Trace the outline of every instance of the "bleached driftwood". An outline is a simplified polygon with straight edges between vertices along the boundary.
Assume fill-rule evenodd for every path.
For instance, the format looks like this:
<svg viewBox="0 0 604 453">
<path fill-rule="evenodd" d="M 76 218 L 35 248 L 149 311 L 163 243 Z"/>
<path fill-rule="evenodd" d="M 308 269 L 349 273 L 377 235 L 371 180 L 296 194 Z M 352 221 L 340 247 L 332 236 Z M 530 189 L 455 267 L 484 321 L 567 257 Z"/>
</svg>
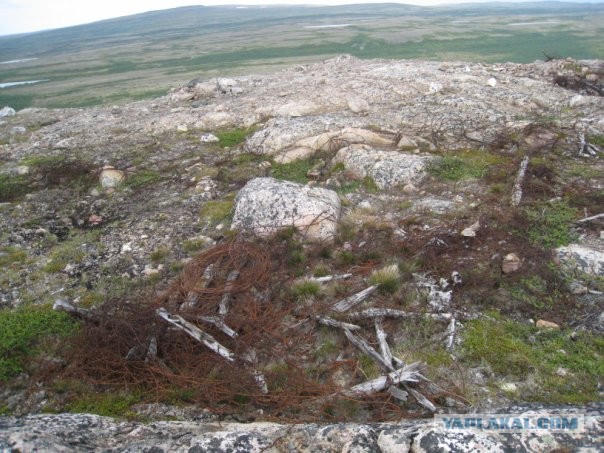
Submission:
<svg viewBox="0 0 604 453">
<path fill-rule="evenodd" d="M 83 320 L 89 322 L 98 323 L 99 321 L 98 317 L 88 309 L 77 307 L 62 299 L 56 299 L 53 305 L 53 310 L 58 311 L 63 311 L 75 317 Z"/>
<path fill-rule="evenodd" d="M 206 289 L 210 284 L 216 274 L 215 269 L 216 265 L 215 263 L 209 265 L 204 271 L 200 283 L 196 285 L 196 289 Z M 197 306 L 199 302 L 199 294 L 194 291 L 190 291 L 187 296 L 183 304 L 183 308 L 193 308 Z"/>
<path fill-rule="evenodd" d="M 583 132 L 579 133 L 579 137 L 580 143 L 579 154 L 587 154 L 591 156 L 596 156 L 597 154 L 600 150 L 596 145 L 589 143 L 585 138 L 585 136 Z"/>
<path fill-rule="evenodd" d="M 408 392 L 405 391 L 393 385 L 392 385 L 388 388 L 387 392 L 395 398 L 401 401 L 407 401 L 408 396 Z"/>
<path fill-rule="evenodd" d="M 529 157 L 525 156 L 520 165 L 519 170 L 517 174 L 513 188 L 512 195 L 512 206 L 519 206 L 523 193 L 522 186 L 529 161 Z"/>
<path fill-rule="evenodd" d="M 222 318 L 217 316 L 201 316 L 199 319 L 209 324 L 211 324 L 227 335 L 232 338 L 235 338 L 239 335 L 235 331 L 225 324 Z"/>
<path fill-rule="evenodd" d="M 381 318 L 375 318 L 374 322 L 376 334 L 380 347 L 381 356 L 382 356 L 386 363 L 392 365 L 393 361 L 393 356 L 387 342 L 387 335 L 383 328 Z"/>
<path fill-rule="evenodd" d="M 598 219 L 604 217 L 604 213 L 600 213 L 600 214 L 595 215 L 578 220 L 574 223 L 581 223 L 590 221 Z"/>
<path fill-rule="evenodd" d="M 344 322 L 341 322 L 327 316 L 318 315 L 314 318 L 318 321 L 317 322 L 323 325 L 345 329 L 352 330 L 359 330 L 362 328 L 357 325 Z"/>
<path fill-rule="evenodd" d="M 430 401 L 423 395 L 416 390 L 406 385 L 404 385 L 405 389 L 423 406 L 425 407 L 432 412 L 436 412 L 436 408 L 432 402 Z"/>
<path fill-rule="evenodd" d="M 164 307 L 157 309 L 156 313 L 163 319 L 183 331 L 196 340 L 203 344 L 208 348 L 230 362 L 234 362 L 234 354 L 230 350 L 219 343 L 209 334 L 200 329 L 180 316 L 170 314 Z"/>
<path fill-rule="evenodd" d="M 153 360 L 157 355 L 157 336 L 153 336 L 149 338 L 149 345 L 139 344 L 131 348 L 126 355 L 125 359 L 129 361 L 138 360 L 143 360 L 144 358 L 145 363 Z"/>
<path fill-rule="evenodd" d="M 226 281 L 225 287 L 225 291 L 219 305 L 219 311 L 218 311 L 221 316 L 225 316 L 228 313 L 231 296 L 230 292 L 233 286 L 233 282 L 238 278 L 239 274 L 239 270 L 232 270 L 228 275 Z"/>
<path fill-rule="evenodd" d="M 417 362 L 391 372 L 386 375 L 365 382 L 357 385 L 343 392 L 344 395 L 349 396 L 361 396 L 368 395 L 382 391 L 391 386 L 407 382 L 419 382 L 421 378 L 418 376 L 421 366 L 421 362 Z"/>
<path fill-rule="evenodd" d="M 447 334 L 445 345 L 447 351 L 451 351 L 453 348 L 455 340 L 456 330 L 456 320 L 455 318 L 451 318 L 451 320 L 446 330 L 446 336 Z"/>
<path fill-rule="evenodd" d="M 251 349 L 245 352 L 242 356 L 242 358 L 252 369 L 252 373 L 257 384 L 263 394 L 268 394 L 268 388 L 264 374 L 254 368 L 257 366 L 257 355 L 255 350 Z"/>
<path fill-rule="evenodd" d="M 357 293 L 342 300 L 335 304 L 332 308 L 333 311 L 344 312 L 349 310 L 363 301 L 369 296 L 377 289 L 377 285 L 373 285 Z"/>
<path fill-rule="evenodd" d="M 450 313 L 424 313 L 408 312 L 400 310 L 385 308 L 370 308 L 359 312 L 355 312 L 347 314 L 349 319 L 363 319 L 384 317 L 395 318 L 403 318 L 421 316 L 440 321 L 446 320 L 450 320 L 452 316 Z"/>
<path fill-rule="evenodd" d="M 319 283 L 323 283 L 328 282 L 334 280 L 341 280 L 349 278 L 353 275 L 349 273 L 346 274 L 336 275 L 329 275 L 321 277 L 312 277 L 308 279 L 311 281 L 317 282 Z"/>
<path fill-rule="evenodd" d="M 392 362 L 387 362 L 385 358 L 380 355 L 377 351 L 362 338 L 356 335 L 347 329 L 344 329 L 344 332 L 349 341 L 364 353 L 370 357 L 385 371 L 391 371 L 395 368 L 392 366 Z"/>
</svg>

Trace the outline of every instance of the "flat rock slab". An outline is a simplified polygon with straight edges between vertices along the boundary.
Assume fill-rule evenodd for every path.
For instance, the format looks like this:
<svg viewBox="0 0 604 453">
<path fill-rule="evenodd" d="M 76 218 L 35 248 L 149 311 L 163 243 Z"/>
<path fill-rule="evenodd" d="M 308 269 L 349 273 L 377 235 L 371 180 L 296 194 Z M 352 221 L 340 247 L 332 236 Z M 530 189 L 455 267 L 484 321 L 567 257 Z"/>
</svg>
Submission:
<svg viewBox="0 0 604 453">
<path fill-rule="evenodd" d="M 360 178 L 368 176 L 372 178 L 380 189 L 386 189 L 402 185 L 419 183 L 425 176 L 425 168 L 434 157 L 403 153 L 395 151 L 382 151 L 367 145 L 357 144 L 340 149 L 334 158 L 334 163 L 343 163 L 347 169 Z"/>
<path fill-rule="evenodd" d="M 291 182 L 277 180 L 273 178 L 257 178 L 248 182 L 241 190 L 236 198 L 235 211 L 232 224 L 232 229 L 239 229 L 252 232 L 259 236 L 266 237 L 286 228 L 294 227 L 310 241 L 327 241 L 332 240 L 336 232 L 341 207 L 338 195 L 333 191 L 322 188 L 306 186 Z"/>
</svg>

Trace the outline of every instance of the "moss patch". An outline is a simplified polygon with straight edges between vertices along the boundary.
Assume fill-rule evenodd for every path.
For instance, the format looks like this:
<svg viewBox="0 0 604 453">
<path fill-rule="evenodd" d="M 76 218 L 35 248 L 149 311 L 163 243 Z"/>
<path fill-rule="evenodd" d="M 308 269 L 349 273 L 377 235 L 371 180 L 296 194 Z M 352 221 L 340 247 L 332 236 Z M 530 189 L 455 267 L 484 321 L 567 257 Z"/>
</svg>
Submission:
<svg viewBox="0 0 604 453">
<path fill-rule="evenodd" d="M 4 381 L 24 370 L 27 359 L 37 354 L 44 343 L 44 340 L 50 337 L 64 337 L 73 334 L 77 328 L 77 323 L 68 315 L 64 313 L 53 311 L 51 306 L 34 306 L 22 307 L 16 310 L 0 309 L 0 381 Z"/>
<path fill-rule="evenodd" d="M 218 224 L 224 221 L 229 219 L 235 202 L 231 199 L 226 200 L 215 200 L 206 202 L 200 209 L 200 217 L 205 220 L 213 224 Z"/>
</svg>

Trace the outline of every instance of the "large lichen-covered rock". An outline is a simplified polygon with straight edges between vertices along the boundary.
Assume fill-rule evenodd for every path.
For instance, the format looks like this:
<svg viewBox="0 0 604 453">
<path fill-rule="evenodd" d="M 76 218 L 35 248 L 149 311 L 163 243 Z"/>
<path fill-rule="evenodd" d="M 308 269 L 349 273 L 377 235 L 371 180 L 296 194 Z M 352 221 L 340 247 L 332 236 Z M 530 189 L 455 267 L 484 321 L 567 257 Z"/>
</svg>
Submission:
<svg viewBox="0 0 604 453">
<path fill-rule="evenodd" d="M 328 241 L 332 239 L 336 231 L 337 223 L 340 213 L 340 200 L 336 193 L 328 189 L 306 186 L 291 182 L 266 177 L 251 180 L 241 190 L 237 196 L 232 228 L 250 231 L 260 236 L 269 236 L 285 228 L 294 227 L 310 241 Z"/>
<path fill-rule="evenodd" d="M 380 189 L 386 189 L 401 185 L 418 183 L 425 177 L 425 168 L 433 157 L 398 152 L 377 150 L 367 145 L 357 144 L 340 149 L 334 158 L 334 163 L 343 163 L 348 170 L 360 178 L 368 176 L 372 178 Z"/>
<path fill-rule="evenodd" d="M 558 248 L 556 251 L 558 258 L 564 265 L 572 267 L 581 272 L 597 276 L 604 276 L 604 254 L 600 251 L 577 244 L 571 244 Z"/>
</svg>

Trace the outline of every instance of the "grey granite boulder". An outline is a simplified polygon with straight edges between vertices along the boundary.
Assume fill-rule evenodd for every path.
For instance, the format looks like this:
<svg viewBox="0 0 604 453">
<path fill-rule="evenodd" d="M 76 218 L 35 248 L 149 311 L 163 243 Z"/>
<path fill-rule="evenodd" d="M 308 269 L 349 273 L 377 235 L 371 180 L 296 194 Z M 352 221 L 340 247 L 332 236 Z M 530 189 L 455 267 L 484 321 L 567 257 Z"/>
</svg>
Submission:
<svg viewBox="0 0 604 453">
<path fill-rule="evenodd" d="M 294 227 L 310 241 L 330 241 L 335 234 L 340 213 L 340 201 L 338 196 L 335 192 L 323 188 L 306 186 L 288 181 L 282 181 L 267 177 L 253 179 L 244 186 L 236 197 L 235 211 L 231 228 L 250 231 L 259 236 L 269 236 L 285 228 Z"/>
</svg>

